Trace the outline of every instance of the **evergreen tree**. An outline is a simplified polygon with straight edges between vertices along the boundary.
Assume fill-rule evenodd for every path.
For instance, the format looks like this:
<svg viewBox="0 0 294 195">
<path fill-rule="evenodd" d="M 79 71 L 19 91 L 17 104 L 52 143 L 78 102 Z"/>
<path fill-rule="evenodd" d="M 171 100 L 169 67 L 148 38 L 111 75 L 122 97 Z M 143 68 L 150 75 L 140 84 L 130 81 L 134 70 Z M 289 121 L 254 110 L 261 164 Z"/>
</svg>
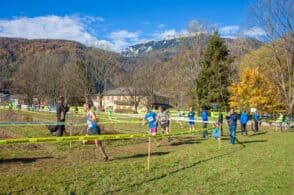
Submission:
<svg viewBox="0 0 294 195">
<path fill-rule="evenodd" d="M 229 51 L 217 32 L 211 35 L 202 65 L 202 68 L 198 76 L 195 81 L 196 87 L 192 93 L 197 102 L 198 106 L 203 108 L 210 109 L 213 104 L 217 104 L 220 109 L 224 109 L 227 108 L 229 98 L 229 94 L 228 87 L 230 84 L 230 74 L 231 76 L 230 66 L 232 59 L 229 54 Z"/>
</svg>

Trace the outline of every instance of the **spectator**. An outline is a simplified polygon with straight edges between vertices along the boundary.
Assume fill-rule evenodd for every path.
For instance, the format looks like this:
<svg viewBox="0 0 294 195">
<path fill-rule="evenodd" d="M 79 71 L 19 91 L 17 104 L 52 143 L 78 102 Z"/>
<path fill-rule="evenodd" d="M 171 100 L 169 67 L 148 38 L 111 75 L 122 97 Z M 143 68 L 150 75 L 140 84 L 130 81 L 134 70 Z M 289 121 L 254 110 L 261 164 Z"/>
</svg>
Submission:
<svg viewBox="0 0 294 195">
<path fill-rule="evenodd" d="M 235 113 L 234 109 L 231 109 L 229 114 L 228 114 L 226 118 L 228 122 L 229 126 L 230 144 L 235 144 L 235 140 L 237 123 L 238 116 L 236 112 Z"/>
<path fill-rule="evenodd" d="M 195 113 L 192 107 L 191 106 L 188 114 L 188 122 L 191 133 L 193 129 L 194 132 L 195 128 Z"/>
<path fill-rule="evenodd" d="M 253 115 L 253 129 L 254 133 L 257 133 L 259 130 L 259 126 L 260 116 L 257 110 L 256 110 Z"/>
<path fill-rule="evenodd" d="M 283 121 L 284 117 L 282 113 L 280 113 L 277 121 L 281 132 L 283 129 L 283 123 L 284 119 Z"/>
<path fill-rule="evenodd" d="M 221 135 L 223 135 L 223 113 L 220 111 L 219 110 L 218 117 L 218 125 L 220 129 Z"/>
<path fill-rule="evenodd" d="M 208 133 L 206 129 L 207 128 L 208 120 L 208 114 L 206 110 L 202 108 L 201 111 L 202 124 L 203 130 L 202 134 L 202 138 L 206 138 L 208 135 Z"/>
<path fill-rule="evenodd" d="M 247 125 L 249 118 L 249 117 L 246 111 L 243 111 L 240 118 L 241 130 L 241 135 L 247 135 Z"/>
</svg>

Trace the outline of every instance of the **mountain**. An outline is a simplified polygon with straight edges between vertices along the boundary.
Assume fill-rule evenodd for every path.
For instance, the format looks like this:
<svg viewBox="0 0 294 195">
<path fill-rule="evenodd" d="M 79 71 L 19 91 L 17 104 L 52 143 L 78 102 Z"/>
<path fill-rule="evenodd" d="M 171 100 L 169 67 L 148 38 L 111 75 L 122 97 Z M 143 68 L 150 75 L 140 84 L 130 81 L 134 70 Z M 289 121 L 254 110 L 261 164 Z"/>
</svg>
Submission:
<svg viewBox="0 0 294 195">
<path fill-rule="evenodd" d="M 165 54 L 173 54 L 177 52 L 177 50 L 180 50 L 183 45 L 182 43 L 187 44 L 191 43 L 191 39 L 193 39 L 193 37 L 185 37 L 181 38 L 177 38 L 165 40 L 156 41 L 152 41 L 144 43 L 131 46 L 123 50 L 120 54 L 123 57 L 141 57 L 148 54 L 156 52 L 161 52 Z M 248 52 L 249 51 L 255 50 L 263 44 L 261 41 L 252 38 L 236 39 L 223 38 L 224 41 L 227 45 L 232 54 L 238 56 Z M 208 35 L 204 38 L 208 40 Z M 239 45 L 243 45 L 242 49 Z"/>
<path fill-rule="evenodd" d="M 33 56 L 38 53 L 42 55 L 54 55 L 64 59 L 65 62 L 77 59 L 81 60 L 85 60 L 86 53 L 91 49 L 77 42 L 72 41 L 60 40 L 54 40 L 36 39 L 32 40 L 16 38 L 5 38 L 1 37 L 0 40 L 0 80 L 9 79 L 20 65 L 27 59 Z"/>
<path fill-rule="evenodd" d="M 209 40 L 209 35 L 196 36 L 192 37 L 185 37 L 159 41 L 152 41 L 128 47 L 121 53 L 121 57 L 131 70 L 135 72 L 134 76 L 138 75 L 143 82 L 143 86 L 150 85 L 146 88 L 157 90 L 170 97 L 172 102 L 177 103 L 184 101 L 185 102 L 189 102 L 189 92 L 193 85 L 195 77 L 201 68 L 201 56 L 203 56 Z M 233 60 L 231 67 L 232 71 L 236 73 L 239 68 L 239 62 L 246 53 L 253 51 L 260 47 L 263 43 L 255 39 L 234 39 L 222 38 L 228 48 Z"/>
<path fill-rule="evenodd" d="M 134 45 L 127 48 L 121 52 L 121 56 L 126 57 L 136 57 L 142 55 L 143 55 L 149 52 L 156 51 L 164 49 L 173 48 L 179 46 L 180 40 L 178 39 L 168 39 L 170 40 L 152 41 L 145 43 Z"/>
<path fill-rule="evenodd" d="M 55 61 L 50 63 L 57 63 L 62 65 L 69 63 L 74 63 L 78 61 L 93 61 L 93 59 L 88 56 L 93 55 L 98 56 L 107 53 L 111 54 L 115 58 L 119 58 L 119 54 L 95 48 L 88 47 L 80 43 L 74 41 L 60 40 L 35 39 L 31 40 L 19 38 L 12 38 L 0 37 L 0 91 L 7 91 L 12 82 L 14 76 L 18 69 L 28 63 L 32 62 L 36 59 L 41 56 L 43 57 L 54 58 Z"/>
<path fill-rule="evenodd" d="M 29 63 L 39 56 L 48 56 L 57 60 L 51 63 L 66 64 L 79 61 L 86 62 L 95 61 L 95 58 L 89 58 L 90 54 L 96 56 L 102 55 L 102 53 L 110 53 L 116 61 L 118 72 L 115 77 L 110 79 L 118 79 L 122 80 L 116 82 L 125 85 L 124 78 L 132 78 L 131 72 L 146 75 L 147 68 L 154 66 L 150 71 L 148 75 L 156 75 L 155 80 L 161 80 L 162 75 L 165 75 L 164 79 L 174 83 L 181 84 L 181 88 L 189 88 L 189 85 L 181 80 L 187 77 L 187 71 L 192 62 L 190 61 L 195 57 L 193 52 L 189 52 L 193 45 L 193 37 L 188 37 L 157 41 L 152 41 L 145 43 L 130 46 L 120 53 L 115 53 L 95 48 L 88 47 L 80 43 L 74 41 L 58 40 L 50 40 L 36 39 L 32 40 L 16 38 L 6 38 L 2 37 L 0 40 L 0 91 L 9 90 L 15 74 L 20 68 Z M 238 66 L 238 60 L 248 52 L 256 49 L 263 43 L 255 39 L 224 39 L 231 53 L 235 58 L 234 66 Z M 174 86 L 172 85 L 157 84 L 158 90 L 164 92 L 169 95 L 166 91 Z M 204 48 L 207 45 L 209 36 L 203 36 L 201 40 Z"/>
</svg>

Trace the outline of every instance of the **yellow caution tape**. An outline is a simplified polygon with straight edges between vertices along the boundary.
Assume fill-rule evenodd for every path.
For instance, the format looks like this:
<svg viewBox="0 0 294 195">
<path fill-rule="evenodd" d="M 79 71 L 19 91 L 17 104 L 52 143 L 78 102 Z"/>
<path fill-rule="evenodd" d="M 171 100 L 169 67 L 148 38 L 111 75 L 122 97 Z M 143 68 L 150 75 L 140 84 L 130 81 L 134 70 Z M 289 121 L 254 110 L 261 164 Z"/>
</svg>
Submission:
<svg viewBox="0 0 294 195">
<path fill-rule="evenodd" d="M 99 135 L 94 135 L 78 136 L 74 136 L 54 137 L 46 137 L 32 138 L 28 138 L 10 139 L 0 140 L 0 145 L 11 144 L 16 144 L 35 143 L 39 143 L 60 142 L 76 141 L 89 140 L 110 140 L 127 139 L 144 138 L 151 137 L 158 138 L 169 137 L 173 137 L 183 135 L 193 134 L 193 133 L 197 131 L 192 132 L 190 131 L 185 131 L 183 132 L 178 132 L 167 134 L 160 134 L 153 136 L 149 134 L 119 134 Z"/>
</svg>

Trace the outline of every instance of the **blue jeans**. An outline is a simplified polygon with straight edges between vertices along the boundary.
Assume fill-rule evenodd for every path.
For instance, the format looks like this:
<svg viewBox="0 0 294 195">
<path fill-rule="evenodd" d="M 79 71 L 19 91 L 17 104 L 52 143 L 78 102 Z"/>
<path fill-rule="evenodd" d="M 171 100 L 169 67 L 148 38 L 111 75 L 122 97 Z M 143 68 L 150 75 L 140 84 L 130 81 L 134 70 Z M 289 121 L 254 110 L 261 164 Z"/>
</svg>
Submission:
<svg viewBox="0 0 294 195">
<path fill-rule="evenodd" d="M 236 130 L 236 126 L 234 125 L 230 125 L 229 127 L 230 141 L 231 144 L 235 144 L 235 140 Z"/>
</svg>

